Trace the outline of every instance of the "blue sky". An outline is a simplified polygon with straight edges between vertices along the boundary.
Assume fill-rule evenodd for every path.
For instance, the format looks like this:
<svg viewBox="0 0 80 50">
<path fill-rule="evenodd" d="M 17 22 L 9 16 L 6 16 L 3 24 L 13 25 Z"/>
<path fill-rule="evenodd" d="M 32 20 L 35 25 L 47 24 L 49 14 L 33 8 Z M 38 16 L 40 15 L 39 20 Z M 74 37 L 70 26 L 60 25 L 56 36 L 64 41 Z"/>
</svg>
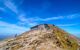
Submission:
<svg viewBox="0 0 80 50">
<path fill-rule="evenodd" d="M 38 24 L 45 24 L 43 23 L 53 24 L 70 33 L 78 37 L 80 37 L 80 0 L 0 0 L 0 35 L 10 35 L 19 34 L 24 32 L 28 30 L 29 30 L 29 28 Z"/>
</svg>

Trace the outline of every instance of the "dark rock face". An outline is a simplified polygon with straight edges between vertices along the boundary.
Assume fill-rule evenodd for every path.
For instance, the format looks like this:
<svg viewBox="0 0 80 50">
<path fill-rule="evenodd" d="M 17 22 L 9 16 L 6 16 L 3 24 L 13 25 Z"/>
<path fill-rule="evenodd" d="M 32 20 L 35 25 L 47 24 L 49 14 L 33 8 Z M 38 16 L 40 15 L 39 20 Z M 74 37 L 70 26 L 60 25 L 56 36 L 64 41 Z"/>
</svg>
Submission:
<svg viewBox="0 0 80 50">
<path fill-rule="evenodd" d="M 77 43 L 76 39 L 70 37 L 70 35 L 66 32 L 59 28 L 54 25 L 46 24 L 43 24 L 39 25 L 32 27 L 30 31 L 26 32 L 19 36 L 18 36 L 14 39 L 13 39 L 6 41 L 6 44 L 1 47 L 1 50 L 78 50 L 79 49 L 78 42 Z"/>
</svg>

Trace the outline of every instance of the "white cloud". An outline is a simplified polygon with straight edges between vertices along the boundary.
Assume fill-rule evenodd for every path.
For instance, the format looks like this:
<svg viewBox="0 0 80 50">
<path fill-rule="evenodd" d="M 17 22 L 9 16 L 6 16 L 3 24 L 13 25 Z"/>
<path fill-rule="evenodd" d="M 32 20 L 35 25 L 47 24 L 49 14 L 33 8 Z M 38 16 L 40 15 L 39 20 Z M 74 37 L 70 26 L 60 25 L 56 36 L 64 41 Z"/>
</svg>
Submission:
<svg viewBox="0 0 80 50">
<path fill-rule="evenodd" d="M 56 26 L 71 26 L 80 25 L 78 24 L 60 24 L 58 25 Z"/>
<path fill-rule="evenodd" d="M 26 17 L 25 13 L 21 12 L 18 7 L 18 5 L 17 7 L 15 3 L 14 5 L 14 2 L 10 0 L 5 0 L 4 3 L 5 6 L 16 14 L 18 17 L 19 22 L 17 22 L 21 25 L 27 25 L 25 24 L 32 26 L 33 26 L 37 24 L 38 23 L 33 21 L 35 20 L 31 20 L 34 18 L 26 18 Z M 21 2 L 23 2 L 22 0 Z M 1 7 L 1 9 L 2 9 L 2 8 Z"/>
<path fill-rule="evenodd" d="M 38 22 L 41 21 L 41 22 L 45 22 L 53 20 L 66 19 L 64 18 L 69 19 L 73 19 L 76 15 L 77 14 L 70 15 L 63 17 L 65 16 L 59 16 L 55 17 L 43 18 L 37 17 L 27 18 L 27 15 L 26 17 L 25 13 L 20 12 L 19 8 L 14 4 L 15 3 L 10 0 L 8 0 L 4 2 L 5 6 L 11 10 L 15 13 L 17 14 L 19 22 L 17 23 L 21 25 L 27 25 L 25 24 L 32 26 L 39 24 Z M 24 1 L 21 1 L 21 5 L 22 3 Z M 80 16 L 78 13 L 77 16 Z M 69 25 L 64 25 L 67 26 Z M 21 14 L 20 15 L 20 13 L 21 13 Z"/>
<path fill-rule="evenodd" d="M 55 17 L 45 18 L 40 18 L 38 17 L 34 18 L 35 21 L 39 21 L 37 20 L 42 21 L 47 21 L 54 20 L 63 19 L 65 17 L 61 16 L 57 16 L 59 17 Z"/>
<path fill-rule="evenodd" d="M 78 14 L 74 14 L 66 16 L 67 19 L 74 19 L 80 17 L 80 13 L 76 13 Z"/>
<path fill-rule="evenodd" d="M 18 16 L 20 26 L 21 25 L 26 25 L 26 24 L 30 26 L 32 26 L 37 25 L 37 21 L 36 23 L 34 18 L 25 18 L 27 17 L 23 14 L 19 15 L 21 16 Z"/>
<path fill-rule="evenodd" d="M 42 24 L 37 22 L 40 22 L 38 21 L 44 22 L 48 21 L 53 20 L 63 19 L 63 16 L 55 17 L 48 18 L 44 18 L 44 19 L 39 17 L 27 18 L 26 17 L 24 14 L 20 14 L 22 15 L 18 16 L 20 26 L 21 25 L 26 25 L 26 24 L 30 26 L 34 26 L 38 24 Z"/>
<path fill-rule="evenodd" d="M 8 23 L 3 21 L 0 21 L 0 33 L 7 34 L 14 34 L 18 33 L 19 34 L 29 30 L 29 28 L 23 27 L 13 24 Z"/>
<path fill-rule="evenodd" d="M 26 24 L 26 23 L 30 25 L 34 25 L 38 24 L 39 21 L 44 22 L 51 21 L 51 20 L 55 21 L 53 20 L 65 19 L 65 17 L 63 16 L 51 17 L 47 18 L 43 18 L 37 17 L 27 18 L 25 14 L 22 14 L 18 16 L 18 20 L 19 19 L 21 24 Z M 66 19 L 70 19 L 77 18 L 76 16 L 75 18 L 76 15 L 75 14 L 73 15 L 66 16 Z M 77 15 L 79 18 L 79 14 L 77 14 Z M 69 25 L 74 25 L 75 24 L 71 24 Z M 64 25 L 67 26 L 68 26 L 68 25 Z"/>
<path fill-rule="evenodd" d="M 18 13 L 18 9 L 14 3 L 9 0 L 6 0 L 4 3 L 6 7 L 7 7 L 15 13 L 17 14 Z"/>
<path fill-rule="evenodd" d="M 19 23 L 20 25 L 24 25 L 27 24 L 32 26 L 38 24 L 36 22 L 32 22 L 34 21 L 28 18 L 27 19 L 25 13 L 20 12 L 20 10 L 18 8 L 12 1 L 9 0 L 4 2 L 5 6 L 11 10 L 15 13 L 16 13 L 17 17 L 18 15 Z M 22 0 L 21 2 L 23 2 Z"/>
<path fill-rule="evenodd" d="M 31 22 L 30 21 L 32 22 L 33 21 L 47 21 L 54 20 L 63 19 L 65 17 L 62 16 L 56 17 L 44 18 L 36 17 L 30 18 L 26 18 L 26 16 L 22 14 L 22 15 L 19 16 L 20 21 L 25 21 L 23 22 L 27 21 Z"/>
<path fill-rule="evenodd" d="M 80 15 L 78 14 L 72 14 L 74 15 L 62 16 L 53 17 L 45 18 L 41 18 L 37 17 L 33 19 L 36 21 L 47 21 L 54 20 L 65 19 L 65 18 L 68 19 L 74 19 L 80 17 Z"/>
<path fill-rule="evenodd" d="M 45 21 L 54 20 L 63 19 L 63 16 L 59 16 L 57 17 L 47 18 L 42 21 Z"/>
<path fill-rule="evenodd" d="M 18 15 L 19 22 L 17 22 L 21 25 L 27 25 L 25 24 L 32 26 L 36 25 L 37 23 L 38 22 L 33 22 L 35 21 L 30 18 L 26 18 L 26 17 L 25 13 L 20 12 L 19 8 L 14 4 L 15 3 L 10 0 L 6 0 L 4 3 L 5 6 L 9 9 L 15 13 L 16 13 L 17 17 Z M 24 1 L 20 1 L 22 2 Z M 22 4 L 23 3 L 21 3 L 21 4 Z"/>
<path fill-rule="evenodd" d="M 38 21 L 45 22 L 49 21 L 54 20 L 64 19 L 66 17 L 62 16 L 55 17 L 45 18 L 36 17 L 30 18 L 25 18 L 27 17 L 23 14 L 19 16 L 19 20 L 20 20 L 19 24 L 24 24 L 22 25 L 28 24 L 32 26 L 35 25 L 39 24 L 38 23 Z M 76 24 L 61 24 L 59 25 L 57 26 L 69 26 L 78 25 Z M 73 17 L 70 18 L 74 18 L 74 15 L 70 15 Z M 69 18 L 70 20 L 69 16 L 67 17 L 66 15 L 67 20 Z"/>
<path fill-rule="evenodd" d="M 23 22 L 26 22 L 27 20 L 27 19 L 24 14 L 20 14 L 18 17 L 19 20 Z"/>
</svg>

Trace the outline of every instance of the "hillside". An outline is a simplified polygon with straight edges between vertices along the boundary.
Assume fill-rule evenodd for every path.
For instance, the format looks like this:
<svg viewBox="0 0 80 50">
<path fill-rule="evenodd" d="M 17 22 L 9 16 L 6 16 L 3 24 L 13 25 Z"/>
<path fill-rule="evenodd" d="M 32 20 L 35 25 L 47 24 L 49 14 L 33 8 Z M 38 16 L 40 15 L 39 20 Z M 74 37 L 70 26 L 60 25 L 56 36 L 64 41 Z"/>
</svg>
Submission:
<svg viewBox="0 0 80 50">
<path fill-rule="evenodd" d="M 38 26 L 31 27 L 31 30 L 23 33 L 24 34 L 22 34 L 18 36 L 13 39 L 10 39 L 6 41 L 0 43 L 1 45 L 0 46 L 0 50 L 79 50 L 79 45 L 77 44 L 79 44 L 76 38 L 72 38 L 71 35 L 68 34 L 68 33 L 54 25 L 48 24 L 42 24 L 40 25 L 36 25 Z"/>
</svg>

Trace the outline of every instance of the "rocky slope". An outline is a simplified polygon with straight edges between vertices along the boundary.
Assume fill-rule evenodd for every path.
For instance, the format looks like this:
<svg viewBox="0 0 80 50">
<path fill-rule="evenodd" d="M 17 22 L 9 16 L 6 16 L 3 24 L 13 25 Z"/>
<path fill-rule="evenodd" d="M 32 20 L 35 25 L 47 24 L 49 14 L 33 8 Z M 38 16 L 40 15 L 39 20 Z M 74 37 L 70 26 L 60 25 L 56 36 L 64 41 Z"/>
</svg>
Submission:
<svg viewBox="0 0 80 50">
<path fill-rule="evenodd" d="M 42 24 L 40 25 L 39 25 L 32 27 L 30 31 L 26 32 L 25 32 L 22 34 L 13 39 L 8 40 L 3 42 L 1 42 L 0 46 L 0 50 L 80 50 L 79 47 L 78 43 L 76 39 L 71 37 L 68 33 L 63 30 L 59 28 L 54 25 L 46 24 Z"/>
</svg>

